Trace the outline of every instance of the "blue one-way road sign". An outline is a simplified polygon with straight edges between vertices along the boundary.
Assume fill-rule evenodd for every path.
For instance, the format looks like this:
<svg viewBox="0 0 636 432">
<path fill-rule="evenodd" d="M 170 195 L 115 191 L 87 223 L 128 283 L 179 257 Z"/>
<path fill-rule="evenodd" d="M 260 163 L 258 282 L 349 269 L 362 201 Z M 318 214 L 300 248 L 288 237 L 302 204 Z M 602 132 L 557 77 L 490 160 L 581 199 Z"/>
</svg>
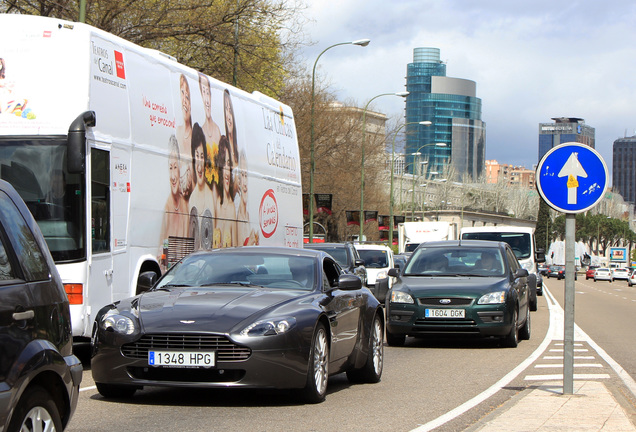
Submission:
<svg viewBox="0 0 636 432">
<path fill-rule="evenodd" d="M 578 213 L 586 211 L 595 205 L 602 199 L 608 183 L 608 172 L 606 164 L 600 155 L 591 147 L 578 143 L 571 142 L 553 148 L 545 154 L 538 166 L 536 172 L 536 181 L 539 192 L 545 201 L 555 210 L 565 213 Z"/>
</svg>

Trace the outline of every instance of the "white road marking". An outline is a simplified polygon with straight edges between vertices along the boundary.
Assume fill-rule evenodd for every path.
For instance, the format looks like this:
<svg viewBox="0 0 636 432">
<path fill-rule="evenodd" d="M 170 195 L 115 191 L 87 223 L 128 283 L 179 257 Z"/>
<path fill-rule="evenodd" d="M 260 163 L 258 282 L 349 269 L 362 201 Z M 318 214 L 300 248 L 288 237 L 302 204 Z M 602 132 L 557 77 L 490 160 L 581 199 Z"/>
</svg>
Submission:
<svg viewBox="0 0 636 432">
<path fill-rule="evenodd" d="M 548 306 L 550 318 L 548 330 L 544 339 L 534 352 L 530 356 L 488 389 L 443 415 L 412 430 L 412 432 L 425 432 L 430 431 L 454 419 L 495 394 L 519 375 L 545 351 L 553 340 L 563 340 L 564 324 L 564 311 L 544 284 L 544 291 Z M 635 397 L 636 395 L 636 381 L 616 362 L 582 330 L 575 324 L 575 339 L 587 342 L 619 376 Z M 537 381 L 563 380 L 563 374 L 556 374 L 552 375 L 527 375 L 524 380 Z M 573 380 L 600 379 L 607 379 L 611 377 L 607 374 L 573 374 Z"/>
<path fill-rule="evenodd" d="M 548 375 L 529 375 L 524 378 L 524 380 L 531 381 L 563 381 L 563 374 L 550 374 Z M 611 375 L 607 374 L 573 374 L 573 379 L 576 380 L 602 379 L 609 379 Z"/>
<path fill-rule="evenodd" d="M 594 363 L 576 363 L 572 366 L 575 368 L 582 367 L 587 367 L 602 368 L 603 366 L 602 364 Z M 559 364 L 540 364 L 533 366 L 536 368 L 563 368 L 563 364 L 561 363 L 557 363 Z"/>
</svg>

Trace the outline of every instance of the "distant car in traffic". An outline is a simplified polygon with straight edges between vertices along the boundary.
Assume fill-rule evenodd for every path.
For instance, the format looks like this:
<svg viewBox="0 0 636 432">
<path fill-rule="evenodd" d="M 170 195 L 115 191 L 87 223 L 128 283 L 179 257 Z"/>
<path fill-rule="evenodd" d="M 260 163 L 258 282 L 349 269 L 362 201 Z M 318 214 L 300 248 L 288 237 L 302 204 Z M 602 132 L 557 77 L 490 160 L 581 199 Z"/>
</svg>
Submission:
<svg viewBox="0 0 636 432">
<path fill-rule="evenodd" d="M 619 280 L 628 280 L 630 274 L 630 270 L 626 268 L 613 268 L 612 270 L 611 268 L 612 281 Z"/>
<path fill-rule="evenodd" d="M 0 431 L 62 431 L 68 424 L 76 409 L 83 369 L 80 361 L 73 353 L 69 300 L 44 238 L 32 215 L 13 187 L 4 181 L 0 181 Z"/>
<path fill-rule="evenodd" d="M 611 282 L 612 282 L 612 274 L 610 269 L 608 268 L 601 267 L 596 269 L 594 275 L 594 281 L 596 282 L 599 280 L 605 280 Z"/>
<path fill-rule="evenodd" d="M 558 271 L 557 279 L 560 280 L 565 278 L 566 272 L 566 266 L 559 266 L 560 268 Z M 575 267 L 574 275 L 574 279 L 577 280 L 578 279 L 578 275 Z"/>
<path fill-rule="evenodd" d="M 343 243 L 309 243 L 302 245 L 306 249 L 310 249 L 323 251 L 332 256 L 345 272 L 356 275 L 361 279 L 363 287 L 368 285 L 367 273 L 364 261 L 361 258 L 357 250 L 351 242 L 345 242 Z"/>
<path fill-rule="evenodd" d="M 130 397 L 143 386 L 226 388 L 253 388 L 296 389 L 305 401 L 313 403 L 324 401 L 329 375 L 345 372 L 351 382 L 380 382 L 383 366 L 384 314 L 381 305 L 356 275 L 346 274 L 330 255 L 323 252 L 282 247 L 245 247 L 193 253 L 176 264 L 146 293 L 105 306 L 96 314 L 91 369 L 98 392 L 105 397 Z"/>
<path fill-rule="evenodd" d="M 548 269 L 547 275 L 548 279 L 554 277 L 559 278 L 559 273 L 564 270 L 564 266 L 558 265 L 550 265 Z"/>
<path fill-rule="evenodd" d="M 627 281 L 628 281 L 628 285 L 631 287 L 632 286 L 636 283 L 636 269 L 632 269 L 630 273 L 630 275 Z"/>
<path fill-rule="evenodd" d="M 367 275 L 367 286 L 379 301 L 383 303 L 386 297 L 386 294 L 392 285 L 393 278 L 388 276 L 388 270 L 394 267 L 393 251 L 387 246 L 380 244 L 364 244 L 354 243 L 354 245 L 364 263 Z"/>
<path fill-rule="evenodd" d="M 586 280 L 593 279 L 594 277 L 595 272 L 596 268 L 594 267 L 588 267 L 588 269 L 586 271 Z"/>
<path fill-rule="evenodd" d="M 528 271 L 522 268 L 508 243 L 477 240 L 426 242 L 418 247 L 402 272 L 392 269 L 389 274 L 398 278 L 386 299 L 387 326 L 386 331 L 388 345 L 402 346 L 407 336 L 422 338 L 434 334 L 459 334 L 501 338 L 505 346 L 516 347 L 519 339 L 530 339 L 530 308 L 528 278 Z"/>
<path fill-rule="evenodd" d="M 395 268 L 402 269 L 403 269 L 407 262 L 410 256 L 410 254 L 394 254 L 394 264 Z"/>
</svg>

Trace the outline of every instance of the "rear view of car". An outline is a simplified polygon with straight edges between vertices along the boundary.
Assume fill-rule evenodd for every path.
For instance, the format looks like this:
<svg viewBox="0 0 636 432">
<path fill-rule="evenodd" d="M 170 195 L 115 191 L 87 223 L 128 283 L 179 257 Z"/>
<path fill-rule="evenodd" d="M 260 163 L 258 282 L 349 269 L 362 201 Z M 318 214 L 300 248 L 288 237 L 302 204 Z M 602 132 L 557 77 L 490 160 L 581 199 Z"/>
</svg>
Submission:
<svg viewBox="0 0 636 432">
<path fill-rule="evenodd" d="M 598 268 L 595 270 L 594 277 L 594 281 L 596 282 L 600 280 L 602 280 L 612 282 L 612 277 L 611 270 L 608 268 Z"/>
<path fill-rule="evenodd" d="M 31 214 L 14 189 L 6 182 L 0 180 L 0 346 L 2 350 L 0 365 L 0 431 L 62 431 L 68 423 L 76 407 L 82 374 L 82 364 L 72 352 L 72 339 L 69 303 L 60 278 L 42 235 Z"/>
<path fill-rule="evenodd" d="M 627 280 L 629 279 L 630 271 L 626 268 L 615 268 L 611 270 L 612 276 L 612 281 L 619 280 Z"/>
</svg>

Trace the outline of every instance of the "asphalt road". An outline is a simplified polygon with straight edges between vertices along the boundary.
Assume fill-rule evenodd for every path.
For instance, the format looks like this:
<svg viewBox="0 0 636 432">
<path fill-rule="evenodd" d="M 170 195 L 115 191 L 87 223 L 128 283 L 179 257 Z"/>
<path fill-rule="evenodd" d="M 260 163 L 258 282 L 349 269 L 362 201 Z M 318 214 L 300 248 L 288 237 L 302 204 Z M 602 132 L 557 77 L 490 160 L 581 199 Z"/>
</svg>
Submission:
<svg viewBox="0 0 636 432">
<path fill-rule="evenodd" d="M 613 282 L 601 281 L 596 282 L 592 279 L 587 280 L 580 274 L 575 284 L 575 323 L 619 364 L 636 381 L 636 344 L 633 343 L 636 332 L 636 286 L 629 288 L 627 281 L 617 280 Z M 550 290 L 560 304 L 564 305 L 564 280 L 544 279 Z"/>
<path fill-rule="evenodd" d="M 85 369 L 77 411 L 67 430 L 79 432 L 101 431 L 110 432 L 114 430 L 155 432 L 159 430 L 182 431 L 278 431 L 283 430 L 306 431 L 409 431 L 441 416 L 486 390 L 530 356 L 543 340 L 548 328 L 548 309 L 544 297 L 539 297 L 539 310 L 532 313 L 532 336 L 530 341 L 521 341 L 517 349 L 501 348 L 495 340 L 450 339 L 425 341 L 408 338 L 404 348 L 385 347 L 385 366 L 382 381 L 377 384 L 351 385 L 343 374 L 330 378 L 326 402 L 316 405 L 299 404 L 294 393 L 282 391 L 182 389 L 148 388 L 138 392 L 128 400 L 105 400 L 94 388 L 89 366 Z M 460 417 L 447 424 L 438 430 L 460 430 L 466 428 L 524 388 L 523 382 L 517 381 Z"/>
</svg>

